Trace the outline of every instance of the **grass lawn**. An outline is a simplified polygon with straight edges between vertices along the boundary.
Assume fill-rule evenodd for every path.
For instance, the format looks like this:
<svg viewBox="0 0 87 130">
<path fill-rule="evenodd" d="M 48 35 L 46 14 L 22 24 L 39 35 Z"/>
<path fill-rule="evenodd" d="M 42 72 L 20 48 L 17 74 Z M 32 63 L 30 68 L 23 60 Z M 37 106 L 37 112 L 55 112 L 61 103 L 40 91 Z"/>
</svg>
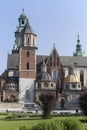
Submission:
<svg viewBox="0 0 87 130">
<path fill-rule="evenodd" d="M 35 120 L 29 120 L 31 119 L 27 120 L 12 120 L 14 121 L 8 120 L 10 121 L 6 120 L 0 120 L 0 130 L 19 130 L 19 127 L 22 126 L 32 127 L 32 126 L 37 124 L 41 122 L 49 122 L 53 120 L 59 120 L 67 118 L 65 119 L 70 118 L 72 118 L 76 120 L 77 120 L 81 121 L 79 120 L 86 118 L 83 116 L 67 116 L 69 117 L 65 116 L 57 116 L 59 117 L 54 117 L 51 119 L 41 120 L 43 119 Z M 80 124 L 81 130 L 87 130 L 87 123 L 80 123 L 81 125 Z"/>
</svg>

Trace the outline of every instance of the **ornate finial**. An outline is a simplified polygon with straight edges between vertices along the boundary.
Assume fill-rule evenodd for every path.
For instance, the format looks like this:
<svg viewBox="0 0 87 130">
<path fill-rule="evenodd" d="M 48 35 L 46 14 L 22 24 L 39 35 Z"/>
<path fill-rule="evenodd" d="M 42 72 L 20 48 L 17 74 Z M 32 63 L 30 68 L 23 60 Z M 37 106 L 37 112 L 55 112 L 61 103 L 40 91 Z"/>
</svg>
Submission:
<svg viewBox="0 0 87 130">
<path fill-rule="evenodd" d="M 79 45 L 80 40 L 79 39 L 79 33 L 78 31 L 77 38 L 77 42 Z"/>
</svg>

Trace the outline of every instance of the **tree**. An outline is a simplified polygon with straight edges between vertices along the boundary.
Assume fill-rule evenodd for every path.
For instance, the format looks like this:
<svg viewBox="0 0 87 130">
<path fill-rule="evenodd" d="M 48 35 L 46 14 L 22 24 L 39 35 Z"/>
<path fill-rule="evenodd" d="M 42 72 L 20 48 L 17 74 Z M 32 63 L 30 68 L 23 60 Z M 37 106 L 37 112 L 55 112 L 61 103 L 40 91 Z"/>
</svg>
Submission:
<svg viewBox="0 0 87 130">
<path fill-rule="evenodd" d="M 41 106 L 43 110 L 43 113 L 42 118 L 47 119 L 45 118 L 49 118 L 49 115 L 56 103 L 56 99 L 55 92 L 47 91 L 45 92 L 41 92 L 40 97 L 39 95 L 39 99 L 41 103 L 40 107 Z"/>
<path fill-rule="evenodd" d="M 81 109 L 83 113 L 83 114 L 87 116 L 87 91 L 83 92 L 80 94 L 79 100 L 79 104 Z"/>
</svg>

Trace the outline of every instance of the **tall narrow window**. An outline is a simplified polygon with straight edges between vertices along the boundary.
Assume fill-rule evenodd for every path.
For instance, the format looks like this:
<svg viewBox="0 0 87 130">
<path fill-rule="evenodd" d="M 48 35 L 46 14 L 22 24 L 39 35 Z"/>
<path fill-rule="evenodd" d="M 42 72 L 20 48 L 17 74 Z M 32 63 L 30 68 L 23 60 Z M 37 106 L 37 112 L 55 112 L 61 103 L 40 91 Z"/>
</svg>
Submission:
<svg viewBox="0 0 87 130">
<path fill-rule="evenodd" d="M 22 45 L 24 43 L 24 39 L 22 37 Z"/>
<path fill-rule="evenodd" d="M 33 46 L 35 44 L 35 40 L 33 38 Z"/>
<path fill-rule="evenodd" d="M 55 81 L 56 83 L 57 79 L 57 74 L 56 70 L 54 70 L 52 76 L 53 81 Z"/>
<path fill-rule="evenodd" d="M 29 70 L 29 61 L 26 65 L 26 69 Z"/>
<path fill-rule="evenodd" d="M 29 90 L 26 90 L 26 99 L 29 99 Z"/>
<path fill-rule="evenodd" d="M 24 20 L 22 20 L 22 24 L 24 24 Z"/>
<path fill-rule="evenodd" d="M 52 57 L 50 57 L 50 65 L 52 68 Z"/>
<path fill-rule="evenodd" d="M 62 104 L 60 104 L 61 108 L 64 108 L 65 100 L 63 99 L 62 98 L 60 103 Z"/>
<path fill-rule="evenodd" d="M 80 77 L 81 85 L 84 86 L 84 74 L 82 70 L 80 73 Z"/>
<path fill-rule="evenodd" d="M 29 37 L 28 36 L 28 45 L 30 41 Z"/>
<path fill-rule="evenodd" d="M 27 51 L 27 57 L 29 57 L 30 53 L 31 52 Z"/>
</svg>

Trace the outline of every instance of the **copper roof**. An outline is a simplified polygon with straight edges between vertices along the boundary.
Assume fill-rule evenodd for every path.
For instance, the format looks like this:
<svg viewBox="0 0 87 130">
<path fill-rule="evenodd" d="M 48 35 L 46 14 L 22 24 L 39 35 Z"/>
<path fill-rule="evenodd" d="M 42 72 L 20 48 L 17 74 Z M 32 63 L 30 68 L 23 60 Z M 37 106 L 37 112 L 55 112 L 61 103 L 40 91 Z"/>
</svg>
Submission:
<svg viewBox="0 0 87 130">
<path fill-rule="evenodd" d="M 77 76 L 74 74 L 73 75 L 69 75 L 66 77 L 65 78 L 64 82 L 67 83 L 65 82 L 70 82 L 81 83 Z"/>
</svg>

